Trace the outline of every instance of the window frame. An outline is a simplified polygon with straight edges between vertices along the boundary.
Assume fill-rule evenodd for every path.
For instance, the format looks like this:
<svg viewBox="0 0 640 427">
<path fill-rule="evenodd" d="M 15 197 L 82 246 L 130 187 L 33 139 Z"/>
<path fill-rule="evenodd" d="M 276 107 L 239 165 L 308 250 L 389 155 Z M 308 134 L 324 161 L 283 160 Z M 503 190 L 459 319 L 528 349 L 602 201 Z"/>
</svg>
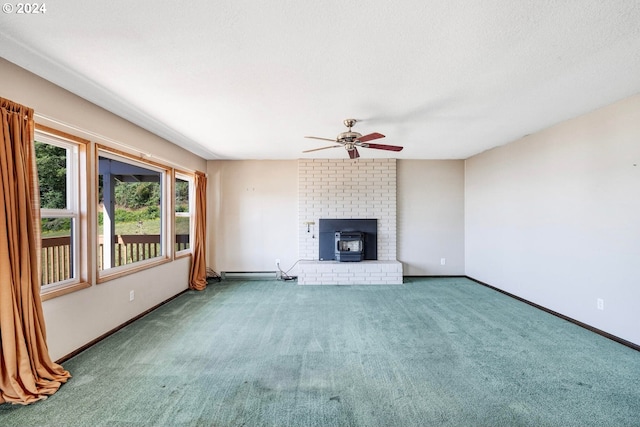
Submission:
<svg viewBox="0 0 640 427">
<path fill-rule="evenodd" d="M 164 165 L 150 160 L 144 155 L 136 156 L 109 146 L 95 143 L 95 194 L 94 205 L 96 210 L 94 231 L 95 235 L 95 260 L 96 284 L 104 283 L 133 273 L 151 268 L 171 261 L 172 246 L 170 246 L 168 228 L 168 218 L 173 218 L 171 211 L 173 205 L 170 201 L 170 190 L 173 186 L 170 181 L 173 176 L 170 168 Z M 144 168 L 160 173 L 161 194 L 160 209 L 160 244 L 161 254 L 155 257 L 107 269 L 99 269 L 97 258 L 99 251 L 99 226 L 97 218 L 99 199 L 99 157 L 104 157 Z"/>
<path fill-rule="evenodd" d="M 173 215 L 172 219 L 173 229 L 173 235 L 172 242 L 174 246 L 173 250 L 175 259 L 184 257 L 191 256 L 193 252 L 193 244 L 195 221 L 194 223 L 195 207 L 194 198 L 195 182 L 195 178 L 194 174 L 174 169 L 172 184 L 172 189 L 173 193 L 171 199 L 173 203 L 172 209 Z M 179 217 L 189 217 L 189 248 L 182 250 L 177 250 L 176 237 L 177 233 L 176 220 Z M 178 179 L 188 182 L 189 202 L 188 206 L 189 212 L 177 212 L 175 204 L 176 198 L 176 180 Z"/>
<path fill-rule="evenodd" d="M 87 151 L 90 144 L 88 140 L 36 123 L 34 134 L 35 141 L 67 149 L 67 200 L 65 209 L 40 208 L 40 217 L 38 221 L 45 218 L 69 218 L 72 222 L 71 238 L 73 271 L 72 278 L 39 286 L 42 300 L 46 300 L 91 286 L 89 279 L 89 252 L 87 248 L 88 228 L 87 221 L 88 201 Z M 41 265 L 41 271 L 45 267 Z"/>
</svg>

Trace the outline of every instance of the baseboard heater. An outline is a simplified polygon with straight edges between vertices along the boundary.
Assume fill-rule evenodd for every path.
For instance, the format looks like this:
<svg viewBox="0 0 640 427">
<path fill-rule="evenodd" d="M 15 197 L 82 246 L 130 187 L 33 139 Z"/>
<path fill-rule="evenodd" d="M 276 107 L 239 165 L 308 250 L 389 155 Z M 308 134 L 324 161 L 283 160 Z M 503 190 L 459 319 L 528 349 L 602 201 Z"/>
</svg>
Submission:
<svg viewBox="0 0 640 427">
<path fill-rule="evenodd" d="M 270 279 L 277 278 L 277 271 L 221 271 L 221 280 L 230 279 L 258 280 L 262 280 L 266 278 Z"/>
</svg>

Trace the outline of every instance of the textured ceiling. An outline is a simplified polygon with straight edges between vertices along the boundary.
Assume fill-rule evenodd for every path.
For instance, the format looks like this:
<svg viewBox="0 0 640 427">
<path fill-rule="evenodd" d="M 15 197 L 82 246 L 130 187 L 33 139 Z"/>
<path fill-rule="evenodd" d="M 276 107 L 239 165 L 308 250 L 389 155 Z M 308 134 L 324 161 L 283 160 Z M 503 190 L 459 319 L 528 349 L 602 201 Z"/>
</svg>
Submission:
<svg viewBox="0 0 640 427">
<path fill-rule="evenodd" d="M 0 14 L 0 55 L 9 60 L 207 159 L 278 159 L 347 157 L 343 149 L 301 154 L 302 150 L 324 146 L 323 142 L 304 139 L 305 134 L 331 138 L 346 129 L 341 121 L 352 117 L 362 121 L 353 129 L 363 134 L 376 131 L 388 136 L 379 143 L 405 146 L 401 153 L 361 149 L 361 156 L 434 159 L 465 158 L 640 92 L 640 2 L 636 0 L 493 0 L 319 1 L 195 0 L 188 2 L 161 0 L 63 1 L 48 3 L 46 13 L 38 15 Z"/>
</svg>

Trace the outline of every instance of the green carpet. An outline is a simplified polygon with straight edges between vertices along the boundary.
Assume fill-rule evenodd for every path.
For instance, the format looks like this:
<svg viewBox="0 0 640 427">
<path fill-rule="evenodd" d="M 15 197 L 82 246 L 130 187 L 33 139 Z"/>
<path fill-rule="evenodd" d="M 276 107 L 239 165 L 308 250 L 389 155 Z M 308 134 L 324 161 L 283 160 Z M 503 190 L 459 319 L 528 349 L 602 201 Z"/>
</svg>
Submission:
<svg viewBox="0 0 640 427">
<path fill-rule="evenodd" d="M 191 290 L 63 364 L 74 377 L 49 399 L 29 406 L 0 405 L 0 426 L 10 426 L 486 426 L 640 426 L 640 353 L 463 278 L 409 279 L 402 286 L 297 286 L 295 282 L 227 280 L 200 293 Z"/>
</svg>

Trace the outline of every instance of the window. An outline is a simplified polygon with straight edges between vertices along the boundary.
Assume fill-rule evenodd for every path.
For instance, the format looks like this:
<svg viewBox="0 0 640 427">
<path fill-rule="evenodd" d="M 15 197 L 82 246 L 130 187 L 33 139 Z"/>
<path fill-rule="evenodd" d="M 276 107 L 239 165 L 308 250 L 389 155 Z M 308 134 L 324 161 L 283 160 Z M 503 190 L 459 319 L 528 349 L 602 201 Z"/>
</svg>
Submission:
<svg viewBox="0 0 640 427">
<path fill-rule="evenodd" d="M 85 181 L 86 176 L 80 165 L 86 162 L 86 141 L 38 125 L 35 135 L 35 148 L 40 194 L 41 216 L 41 271 L 41 289 L 43 294 L 58 292 L 62 289 L 70 289 L 87 279 L 86 255 L 83 251 L 84 243 L 80 240 L 86 231 L 86 224 L 81 223 L 81 212 L 86 210 L 86 204 L 80 201 L 86 198 L 86 188 L 80 184 Z"/>
<path fill-rule="evenodd" d="M 175 250 L 176 254 L 186 253 L 190 253 L 192 229 L 192 221 L 191 219 L 193 210 L 192 205 L 193 180 L 191 176 L 176 172 L 174 181 L 175 201 L 175 221 L 174 225 L 175 233 Z"/>
<path fill-rule="evenodd" d="M 165 217 L 167 211 L 165 205 L 166 198 L 164 194 L 167 171 L 159 166 L 133 159 L 103 150 L 98 151 L 98 207 L 97 211 L 98 237 L 97 263 L 99 272 L 112 269 L 116 272 L 129 269 L 132 264 L 143 265 L 151 260 L 166 259 L 165 240 L 166 231 Z"/>
<path fill-rule="evenodd" d="M 35 150 L 40 192 L 42 252 L 41 295 L 44 300 L 91 286 L 93 280 L 99 283 L 170 261 L 173 253 L 178 256 L 190 256 L 192 249 L 194 220 L 194 175 L 188 172 L 174 171 L 165 165 L 151 161 L 148 155 L 136 156 L 41 125 L 36 124 Z M 87 153 L 91 150 L 95 157 L 88 158 Z M 93 180 L 88 175 L 93 171 Z"/>
</svg>

